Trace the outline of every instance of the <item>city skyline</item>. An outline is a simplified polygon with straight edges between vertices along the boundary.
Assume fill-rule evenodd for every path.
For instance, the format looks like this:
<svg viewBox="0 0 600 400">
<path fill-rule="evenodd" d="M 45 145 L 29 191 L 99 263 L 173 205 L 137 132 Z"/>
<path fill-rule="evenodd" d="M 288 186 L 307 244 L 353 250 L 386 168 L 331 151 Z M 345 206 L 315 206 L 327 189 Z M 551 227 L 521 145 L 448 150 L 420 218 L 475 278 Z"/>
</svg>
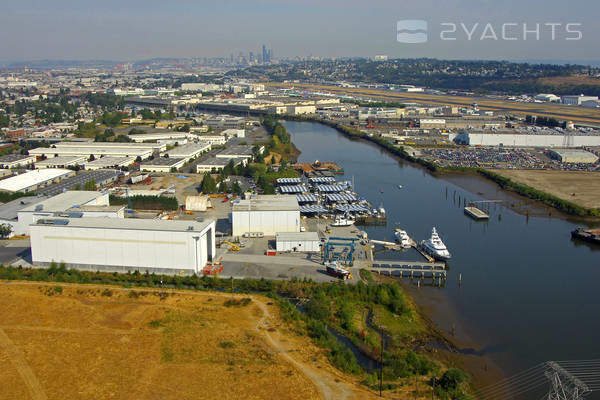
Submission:
<svg viewBox="0 0 600 400">
<path fill-rule="evenodd" d="M 5 5 L 0 21 L 0 32 L 9 38 L 0 57 L 0 63 L 34 60 L 76 60 L 103 59 L 131 61 L 162 57 L 166 58 L 229 57 L 231 53 L 257 51 L 263 43 L 277 50 L 277 57 L 372 57 L 377 54 L 385 54 L 392 58 L 485 59 L 520 60 L 554 60 L 596 62 L 594 38 L 600 34 L 600 29 L 592 19 L 600 10 L 598 2 L 585 1 L 569 4 L 557 1 L 543 2 L 538 0 L 525 4 L 512 0 L 499 4 L 476 0 L 450 0 L 435 3 L 431 0 L 420 2 L 410 0 L 399 4 L 388 0 L 366 5 L 358 2 L 343 3 L 335 0 L 325 5 L 312 1 L 301 3 L 297 1 L 274 2 L 270 0 L 207 5 L 184 1 L 177 1 L 168 5 L 155 1 L 144 2 L 132 1 L 125 4 L 111 0 L 97 4 L 84 4 L 70 0 L 60 0 L 50 3 L 34 1 L 25 5 L 16 3 Z M 413 44 L 399 43 L 396 39 L 396 23 L 406 19 L 426 20 L 429 24 L 429 39 L 427 43 Z M 566 41 L 566 24 L 576 24 L 582 35 L 578 41 Z M 454 41 L 441 40 L 441 32 L 448 28 L 446 24 L 453 24 L 457 27 Z M 507 23 L 518 40 L 502 40 L 502 29 Z M 522 40 L 521 30 L 533 31 L 538 23 L 540 35 L 529 33 L 526 40 Z M 551 29 L 556 29 L 554 39 Z"/>
</svg>

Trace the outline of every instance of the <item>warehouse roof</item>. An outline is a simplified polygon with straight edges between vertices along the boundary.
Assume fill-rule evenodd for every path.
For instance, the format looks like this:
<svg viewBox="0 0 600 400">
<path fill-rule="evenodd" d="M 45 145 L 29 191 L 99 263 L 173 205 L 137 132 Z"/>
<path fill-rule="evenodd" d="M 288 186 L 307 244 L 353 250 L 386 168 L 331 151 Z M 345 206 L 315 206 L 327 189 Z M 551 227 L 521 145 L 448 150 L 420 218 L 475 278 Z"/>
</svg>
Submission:
<svg viewBox="0 0 600 400">
<path fill-rule="evenodd" d="M 247 156 L 251 157 L 253 154 L 253 147 L 248 145 L 234 145 L 222 150 L 215 155 L 218 157 L 223 157 L 232 156 L 230 157 L 239 156 Z"/>
<path fill-rule="evenodd" d="M 8 155 L 1 156 L 0 159 L 0 164 L 5 163 L 10 163 L 28 159 L 31 159 L 33 156 L 17 154 L 6 154 Z"/>
<path fill-rule="evenodd" d="M 321 241 L 317 232 L 286 232 L 284 233 L 276 233 L 276 241 Z"/>
<path fill-rule="evenodd" d="M 75 206 L 82 206 L 95 200 L 99 197 L 104 195 L 100 192 L 94 191 L 68 191 L 49 198 L 45 197 L 43 201 L 33 204 L 28 207 L 22 209 L 21 211 L 28 212 L 42 211 L 45 212 L 58 212 L 65 211 Z"/>
<path fill-rule="evenodd" d="M 66 169 L 42 169 L 40 170 L 35 170 L 8 178 L 0 181 L 0 190 L 4 190 L 14 192 L 22 190 L 66 175 L 74 172 Z"/>
<path fill-rule="evenodd" d="M 39 161 L 36 163 L 37 167 L 43 166 L 62 165 L 69 165 L 75 163 L 83 163 L 87 160 L 87 156 L 59 156 L 57 157 L 51 158 L 44 160 Z"/>
<path fill-rule="evenodd" d="M 77 186 L 82 187 L 91 180 L 95 181 L 97 185 L 102 185 L 108 182 L 116 180 L 121 171 L 110 169 L 98 169 L 100 170 L 88 171 L 80 171 L 78 175 L 65 179 L 58 183 L 56 183 L 37 191 L 38 194 L 43 194 L 49 196 L 56 195 L 69 190 L 73 189 Z"/>
<path fill-rule="evenodd" d="M 89 162 L 85 162 L 86 169 L 88 166 L 97 167 L 109 167 L 117 165 L 119 166 L 123 164 L 130 164 L 136 161 L 134 157 L 124 157 L 106 156 L 104 157 L 98 158 L 94 160 Z"/>
<path fill-rule="evenodd" d="M 161 231 L 188 232 L 199 232 L 214 224 L 213 220 L 206 219 L 202 221 L 176 220 L 145 219 L 125 218 L 97 218 L 91 217 L 87 218 L 72 218 L 68 219 L 64 218 L 57 219 L 53 218 L 47 218 L 39 220 L 33 224 L 38 226 L 57 225 L 72 228 L 107 229 L 130 230 Z"/>
<path fill-rule="evenodd" d="M 299 211 L 300 208 L 297 200 L 295 196 L 269 195 L 263 195 L 249 200 L 241 200 L 233 205 L 232 211 Z"/>
<path fill-rule="evenodd" d="M 227 166 L 232 159 L 234 163 L 235 166 L 246 159 L 241 157 L 220 158 L 210 157 L 196 163 L 197 165 L 206 166 Z"/>
<path fill-rule="evenodd" d="M 190 143 L 185 145 L 176 147 L 166 152 L 170 157 L 179 157 L 190 156 L 195 154 L 206 150 L 210 150 L 211 145 L 207 143 Z"/>
<path fill-rule="evenodd" d="M 11 201 L 0 206 L 0 219 L 9 220 L 13 220 L 17 218 L 18 212 L 26 208 L 46 200 L 46 197 L 36 196 L 27 196 Z"/>
<path fill-rule="evenodd" d="M 174 166 L 183 161 L 185 160 L 182 158 L 159 157 L 156 157 L 152 160 L 148 160 L 142 163 L 140 167 L 142 169 L 146 166 Z"/>
</svg>

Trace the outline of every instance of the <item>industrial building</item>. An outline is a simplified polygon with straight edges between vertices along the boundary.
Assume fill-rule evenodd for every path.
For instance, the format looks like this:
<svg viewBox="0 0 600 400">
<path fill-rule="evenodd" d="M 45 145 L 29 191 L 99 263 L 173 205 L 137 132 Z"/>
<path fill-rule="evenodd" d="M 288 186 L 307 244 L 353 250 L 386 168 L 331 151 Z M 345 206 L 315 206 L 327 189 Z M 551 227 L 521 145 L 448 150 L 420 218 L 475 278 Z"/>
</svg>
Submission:
<svg viewBox="0 0 600 400">
<path fill-rule="evenodd" d="M 84 156 L 89 159 L 93 154 L 94 158 L 107 157 L 129 157 L 146 159 L 153 155 L 153 149 L 130 147 L 132 148 L 110 147 L 106 147 L 100 144 L 95 147 L 76 147 L 74 146 L 50 148 L 37 148 L 29 151 L 30 155 L 50 158 L 64 156 Z"/>
<path fill-rule="evenodd" d="M 233 204 L 232 209 L 232 236 L 241 236 L 254 233 L 262 234 L 266 236 L 274 236 L 278 233 L 296 232 L 300 232 L 300 208 L 297 200 L 295 196 L 270 195 L 265 195 L 245 200 L 241 200 Z"/>
<path fill-rule="evenodd" d="M 166 130 L 168 131 L 161 133 L 132 134 L 128 135 L 130 139 L 137 143 L 141 143 L 146 142 L 162 140 L 185 140 L 195 136 L 188 133 L 180 132 L 175 132 Z"/>
<path fill-rule="evenodd" d="M 39 220 L 30 226 L 32 261 L 35 266 L 47 266 L 54 261 L 58 263 L 63 262 L 69 267 L 83 270 L 120 272 L 135 271 L 163 274 L 200 274 L 202 270 L 215 256 L 215 223 L 212 219 L 201 222 L 164 220 L 96 218 L 46 218 Z"/>
<path fill-rule="evenodd" d="M 56 148 L 67 148 L 71 147 L 86 148 L 97 149 L 95 148 L 110 149 L 143 149 L 150 150 L 155 153 L 162 152 L 166 150 L 166 144 L 156 143 L 133 143 L 107 142 L 60 142 L 55 145 Z"/>
<path fill-rule="evenodd" d="M 231 162 L 233 162 L 233 166 L 235 167 L 239 165 L 247 165 L 248 158 L 240 157 L 220 158 L 212 157 L 207 157 L 196 164 L 196 173 L 202 173 L 214 171 L 220 171 Z"/>
<path fill-rule="evenodd" d="M 217 145 L 223 145 L 227 142 L 227 138 L 223 135 L 199 135 L 195 137 L 195 139 L 201 142 L 205 142 L 210 144 L 214 146 Z"/>
<path fill-rule="evenodd" d="M 317 232 L 291 232 L 287 233 L 276 233 L 276 252 L 319 252 L 321 243 Z"/>
<path fill-rule="evenodd" d="M 52 197 L 40 196 L 24 197 L 0 206 L 0 221 L 11 225 L 13 229 L 13 234 L 20 235 L 29 235 L 29 225 L 33 223 L 38 219 L 60 215 L 75 215 L 89 217 L 124 218 L 124 206 L 109 206 L 109 194 L 93 191 L 68 191 Z"/>
<path fill-rule="evenodd" d="M 135 162 L 135 158 L 131 157 L 115 157 L 107 156 L 105 157 L 98 158 L 92 161 L 86 161 L 84 164 L 84 168 L 87 170 L 93 170 L 115 168 L 119 168 L 128 166 Z"/>
<path fill-rule="evenodd" d="M 536 134 L 514 133 L 501 133 L 490 131 L 476 131 L 470 132 L 465 131 L 455 134 L 449 134 L 449 140 L 462 144 L 473 146 L 493 146 L 516 147 L 543 147 L 547 148 L 560 147 L 565 147 L 565 141 L 571 142 L 569 147 L 600 146 L 600 135 L 583 135 L 569 134 L 568 136 L 555 134 Z"/>
<path fill-rule="evenodd" d="M 245 136 L 245 129 L 226 129 L 219 134 L 222 135 L 228 138 L 235 137 L 240 138 L 244 138 Z"/>
<path fill-rule="evenodd" d="M 211 143 L 200 142 L 202 143 L 192 143 L 181 146 L 175 147 L 164 154 L 170 158 L 183 158 L 186 162 L 201 155 L 202 154 L 211 150 Z"/>
<path fill-rule="evenodd" d="M 144 171 L 155 172 L 172 172 L 173 170 L 177 170 L 183 167 L 187 159 L 184 158 L 157 157 L 152 160 L 144 161 L 140 166 L 140 170 Z"/>
<path fill-rule="evenodd" d="M 598 156 L 590 152 L 584 150 L 572 149 L 552 149 L 549 153 L 552 158 L 565 163 L 587 163 L 592 164 L 598 161 Z"/>
<path fill-rule="evenodd" d="M 584 102 L 593 101 L 598 101 L 598 97 L 596 96 L 586 96 L 582 94 L 582 95 L 563 96 L 562 99 L 562 103 L 566 105 L 580 105 Z"/>
<path fill-rule="evenodd" d="M 233 145 L 235 146 L 230 146 L 222 150 L 215 154 L 215 157 L 220 158 L 240 158 L 253 159 L 253 147 L 248 145 Z M 260 152 L 264 151 L 264 148 L 261 148 Z"/>
<path fill-rule="evenodd" d="M 70 167 L 78 165 L 84 165 L 87 160 L 87 156 L 59 156 L 36 162 L 36 168 L 40 169 L 47 168 L 63 168 Z"/>
<path fill-rule="evenodd" d="M 0 168 L 4 168 L 6 169 L 13 168 L 26 167 L 32 165 L 36 162 L 36 157 L 29 155 L 13 154 L 9 154 L 0 157 Z"/>
<path fill-rule="evenodd" d="M 35 170 L 11 177 L 0 181 L 0 190 L 10 192 L 31 192 L 54 183 L 75 175 L 75 171 L 64 169 L 42 169 L 40 170 Z"/>
</svg>

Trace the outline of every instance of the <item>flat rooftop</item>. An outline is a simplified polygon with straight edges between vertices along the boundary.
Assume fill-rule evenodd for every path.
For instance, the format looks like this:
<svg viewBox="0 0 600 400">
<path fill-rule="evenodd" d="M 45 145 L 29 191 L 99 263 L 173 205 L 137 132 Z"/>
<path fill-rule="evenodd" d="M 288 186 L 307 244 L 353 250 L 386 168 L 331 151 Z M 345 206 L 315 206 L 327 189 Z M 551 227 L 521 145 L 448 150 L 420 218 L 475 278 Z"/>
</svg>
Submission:
<svg viewBox="0 0 600 400">
<path fill-rule="evenodd" d="M 238 156 L 236 155 L 252 156 L 253 154 L 253 148 L 252 146 L 240 145 L 234 145 L 222 150 L 216 154 L 218 157 L 227 156 Z"/>
<path fill-rule="evenodd" d="M 241 200 L 237 203 L 233 203 L 232 211 L 299 211 L 300 209 L 296 196 L 268 195 L 263 195 L 249 200 Z"/>
<path fill-rule="evenodd" d="M 217 158 L 213 156 L 210 157 L 205 159 L 197 162 L 196 165 L 207 166 L 227 166 L 231 159 L 232 160 L 234 161 L 234 165 L 240 162 L 246 158 L 240 157 L 232 157 L 224 158 L 226 157 L 221 158 Z"/>
<path fill-rule="evenodd" d="M 35 170 L 11 177 L 0 181 L 0 190 L 15 192 L 59 178 L 74 172 L 67 169 L 42 169 L 40 170 Z"/>
<path fill-rule="evenodd" d="M 92 217 L 88 218 L 85 217 L 81 218 L 46 218 L 38 220 L 33 226 L 45 226 L 75 228 L 102 229 L 131 230 L 156 231 L 187 232 L 199 232 L 210 226 L 215 221 L 206 219 L 201 222 L 188 220 L 171 220 L 149 219 L 121 218 L 96 218 Z M 47 221 L 58 221 L 56 222 L 44 223 Z"/>
<path fill-rule="evenodd" d="M 156 157 L 152 160 L 147 160 L 141 163 L 141 164 L 140 168 L 143 169 L 143 167 L 148 166 L 173 166 L 179 163 L 185 159 L 183 158 L 159 157 Z"/>
<path fill-rule="evenodd" d="M 83 163 L 88 159 L 84 156 L 61 156 L 57 157 L 51 158 L 45 160 L 37 161 L 36 164 L 37 166 L 58 165 L 67 165 L 77 163 Z"/>
<path fill-rule="evenodd" d="M 42 201 L 22 209 L 21 211 L 28 212 L 61 212 L 72 208 L 75 206 L 82 206 L 104 195 L 100 192 L 94 191 L 68 191 L 52 197 L 44 197 Z"/>
<path fill-rule="evenodd" d="M 29 159 L 33 156 L 28 155 L 14 154 L 6 154 L 8 155 L 1 156 L 0 159 L 0 164 L 7 163 L 15 162 L 23 160 Z"/>
<path fill-rule="evenodd" d="M 122 157 L 106 156 L 104 157 L 98 158 L 93 161 L 89 162 L 85 162 L 85 166 L 93 166 L 108 167 L 116 165 L 121 165 L 127 163 L 133 163 L 136 159 L 133 157 Z"/>
<path fill-rule="evenodd" d="M 18 217 L 18 212 L 24 209 L 29 207 L 33 207 L 37 204 L 47 199 L 46 197 L 36 196 L 27 196 L 9 202 L 2 205 L 0 205 L 0 219 L 9 220 L 14 220 Z"/>
<path fill-rule="evenodd" d="M 176 147 L 164 153 L 170 156 L 168 157 L 180 157 L 192 155 L 206 150 L 210 150 L 211 145 L 207 143 L 191 143 Z"/>
</svg>

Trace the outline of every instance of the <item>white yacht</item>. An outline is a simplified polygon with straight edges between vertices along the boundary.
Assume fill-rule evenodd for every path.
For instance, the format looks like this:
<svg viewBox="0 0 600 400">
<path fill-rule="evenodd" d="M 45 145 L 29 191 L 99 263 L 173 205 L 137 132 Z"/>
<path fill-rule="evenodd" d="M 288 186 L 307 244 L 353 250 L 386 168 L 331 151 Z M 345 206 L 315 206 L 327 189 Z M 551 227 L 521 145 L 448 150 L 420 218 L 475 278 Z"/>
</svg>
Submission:
<svg viewBox="0 0 600 400">
<path fill-rule="evenodd" d="M 330 225 L 334 227 L 343 227 L 350 226 L 354 224 L 354 220 L 347 216 L 336 216 L 334 220 Z"/>
<path fill-rule="evenodd" d="M 421 246 L 424 251 L 433 257 L 437 259 L 442 261 L 450 259 L 451 255 L 440 237 L 437 232 L 434 226 L 430 239 L 421 241 Z"/>
<path fill-rule="evenodd" d="M 406 231 L 400 229 L 396 229 L 395 232 L 395 236 L 396 240 L 400 245 L 403 248 L 409 248 L 411 247 L 410 238 Z"/>
</svg>

